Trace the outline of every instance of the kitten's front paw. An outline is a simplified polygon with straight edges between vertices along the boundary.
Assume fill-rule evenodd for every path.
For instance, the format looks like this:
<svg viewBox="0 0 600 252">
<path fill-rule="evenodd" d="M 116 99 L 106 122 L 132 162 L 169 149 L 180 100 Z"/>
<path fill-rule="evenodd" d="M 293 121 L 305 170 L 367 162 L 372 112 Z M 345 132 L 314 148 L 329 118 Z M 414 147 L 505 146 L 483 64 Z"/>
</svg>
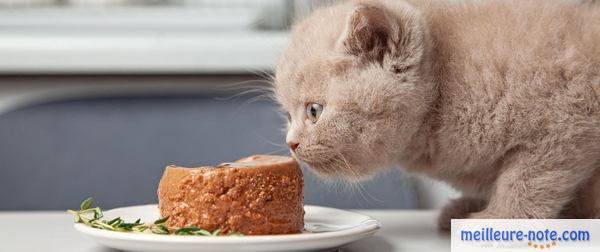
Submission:
<svg viewBox="0 0 600 252">
<path fill-rule="evenodd" d="M 469 218 L 472 213 L 480 211 L 485 207 L 485 201 L 479 199 L 467 197 L 463 197 L 452 201 L 443 208 L 438 218 L 438 226 L 440 230 L 449 231 L 451 228 L 451 219 L 460 219 Z"/>
</svg>

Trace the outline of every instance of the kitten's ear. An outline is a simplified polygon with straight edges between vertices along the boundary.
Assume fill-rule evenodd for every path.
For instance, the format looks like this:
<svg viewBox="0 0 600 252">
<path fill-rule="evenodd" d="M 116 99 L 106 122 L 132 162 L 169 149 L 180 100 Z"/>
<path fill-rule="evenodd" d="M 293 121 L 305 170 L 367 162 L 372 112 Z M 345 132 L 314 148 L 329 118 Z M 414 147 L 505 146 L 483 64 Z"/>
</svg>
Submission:
<svg viewBox="0 0 600 252">
<path fill-rule="evenodd" d="M 353 12 L 349 15 L 345 29 L 338 43 L 338 47 L 348 54 L 375 60 L 381 61 L 386 52 L 390 51 L 394 37 L 397 37 L 398 31 L 398 24 L 392 21 L 392 20 L 385 10 L 379 7 L 362 4 L 356 6 Z"/>
</svg>

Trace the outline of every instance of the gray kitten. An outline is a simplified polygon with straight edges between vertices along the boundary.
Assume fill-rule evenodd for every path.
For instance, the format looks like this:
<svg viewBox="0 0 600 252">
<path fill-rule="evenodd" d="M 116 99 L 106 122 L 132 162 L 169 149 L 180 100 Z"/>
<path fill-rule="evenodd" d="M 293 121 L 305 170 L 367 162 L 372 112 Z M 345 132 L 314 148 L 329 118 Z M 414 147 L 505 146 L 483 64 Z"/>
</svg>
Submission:
<svg viewBox="0 0 600 252">
<path fill-rule="evenodd" d="M 388 166 L 399 165 L 412 173 L 422 173 L 447 182 L 464 193 L 462 198 L 454 201 L 445 208 L 440 218 L 441 228 L 449 228 L 449 218 L 548 218 L 567 217 L 600 218 L 600 8 L 595 4 L 581 6 L 562 1 L 514 0 L 494 1 L 484 1 L 443 3 L 434 1 L 360 1 L 343 3 L 318 10 L 293 27 L 290 44 L 283 53 L 276 70 L 275 95 L 290 117 L 287 141 L 295 157 L 323 176 L 368 177 Z"/>
</svg>

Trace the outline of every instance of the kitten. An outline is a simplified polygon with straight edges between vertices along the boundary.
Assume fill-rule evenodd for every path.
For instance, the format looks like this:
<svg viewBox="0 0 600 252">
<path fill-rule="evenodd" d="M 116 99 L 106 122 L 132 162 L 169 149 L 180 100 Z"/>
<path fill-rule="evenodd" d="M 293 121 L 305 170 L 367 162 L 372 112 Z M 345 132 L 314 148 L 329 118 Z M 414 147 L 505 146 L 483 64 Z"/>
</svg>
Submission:
<svg viewBox="0 0 600 252">
<path fill-rule="evenodd" d="M 413 173 L 421 173 L 446 182 L 463 192 L 463 198 L 453 201 L 443 210 L 439 220 L 441 229 L 449 229 L 450 218 L 548 218 L 567 217 L 600 218 L 600 9 L 597 4 L 576 5 L 566 1 L 520 0 L 458 2 L 414 1 L 372 1 L 343 2 L 317 11 L 294 26 L 289 44 L 282 54 L 275 73 L 275 96 L 289 115 L 287 141 L 295 157 L 323 176 L 368 177 L 389 166 L 398 165 Z"/>
</svg>

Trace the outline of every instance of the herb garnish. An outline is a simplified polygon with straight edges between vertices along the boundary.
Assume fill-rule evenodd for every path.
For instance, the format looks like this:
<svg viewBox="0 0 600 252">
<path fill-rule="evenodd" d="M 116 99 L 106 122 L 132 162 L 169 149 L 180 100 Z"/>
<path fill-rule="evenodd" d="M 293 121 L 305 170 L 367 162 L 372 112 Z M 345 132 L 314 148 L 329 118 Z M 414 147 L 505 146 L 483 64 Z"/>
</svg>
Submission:
<svg viewBox="0 0 600 252">
<path fill-rule="evenodd" d="M 170 229 L 163 224 L 168 220 L 168 217 L 163 217 L 153 222 L 148 224 L 141 222 L 141 218 L 129 223 L 118 217 L 111 220 L 102 220 L 103 213 L 100 207 L 92 207 L 93 199 L 90 197 L 81 202 L 79 210 L 67 210 L 67 212 L 77 217 L 76 223 L 81 223 L 91 227 L 106 230 L 122 232 L 143 233 L 151 233 L 165 235 L 173 234 L 178 235 L 216 236 L 223 235 L 220 228 L 210 231 L 193 226 L 185 227 L 177 229 Z M 228 232 L 226 236 L 243 236 L 242 234 L 235 232 Z"/>
</svg>

